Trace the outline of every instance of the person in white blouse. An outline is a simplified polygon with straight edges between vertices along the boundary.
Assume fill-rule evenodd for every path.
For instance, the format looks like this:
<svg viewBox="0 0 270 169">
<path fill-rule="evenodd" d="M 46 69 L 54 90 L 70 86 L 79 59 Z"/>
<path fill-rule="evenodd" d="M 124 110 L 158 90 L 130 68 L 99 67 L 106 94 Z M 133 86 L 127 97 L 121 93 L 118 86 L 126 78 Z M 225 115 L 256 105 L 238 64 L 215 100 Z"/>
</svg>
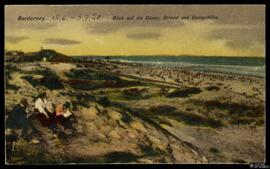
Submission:
<svg viewBox="0 0 270 169">
<path fill-rule="evenodd" d="M 39 97 L 35 102 L 35 110 L 38 111 L 39 115 L 39 119 L 41 122 L 43 126 L 47 126 L 50 125 L 51 121 L 51 117 L 53 116 L 54 110 L 54 109 L 51 103 L 46 100 L 46 92 L 42 92 L 44 93 L 41 93 Z"/>
</svg>

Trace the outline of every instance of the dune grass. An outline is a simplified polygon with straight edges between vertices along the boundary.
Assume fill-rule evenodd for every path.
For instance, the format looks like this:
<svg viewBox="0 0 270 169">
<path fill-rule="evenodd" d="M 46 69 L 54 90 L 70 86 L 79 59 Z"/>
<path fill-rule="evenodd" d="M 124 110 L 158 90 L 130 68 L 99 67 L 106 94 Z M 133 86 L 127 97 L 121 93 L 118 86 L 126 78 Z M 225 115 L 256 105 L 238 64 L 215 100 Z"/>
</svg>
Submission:
<svg viewBox="0 0 270 169">
<path fill-rule="evenodd" d="M 42 68 L 34 70 L 29 73 L 30 74 L 22 77 L 22 78 L 26 80 L 34 87 L 41 86 L 46 87 L 46 88 L 51 90 L 58 89 L 64 89 L 64 85 L 62 84 L 61 79 L 57 76 L 55 72 L 54 72 L 48 68 L 43 68 L 42 66 Z M 40 75 L 43 77 L 39 79 L 37 79 L 35 78 L 31 75 Z"/>
<path fill-rule="evenodd" d="M 132 86 L 140 84 L 140 82 L 139 81 L 127 80 L 121 79 L 120 77 L 108 74 L 103 72 L 99 72 L 88 69 L 73 69 L 69 72 L 65 73 L 65 75 L 70 79 L 66 82 L 74 89 L 79 90 L 94 90 L 104 88 L 118 88 Z"/>
<path fill-rule="evenodd" d="M 220 90 L 220 87 L 216 86 L 215 86 L 210 86 L 205 88 L 207 89 L 205 90 L 212 91 L 217 90 L 215 91 Z"/>
<path fill-rule="evenodd" d="M 201 106 L 205 108 L 209 111 L 215 111 L 216 113 L 211 116 L 231 124 L 238 125 L 246 125 L 253 124 L 258 125 L 260 126 L 264 124 L 264 106 L 262 105 L 257 105 L 242 103 L 236 103 L 226 102 L 215 100 L 210 101 L 196 100 L 192 100 L 191 102 L 196 105 L 197 105 Z M 226 114 L 225 115 L 219 116 L 221 114 L 217 112 L 221 112 Z"/>
<path fill-rule="evenodd" d="M 6 64 L 5 67 L 5 85 L 6 89 L 15 90 L 15 91 L 19 89 L 20 87 L 14 84 L 10 84 L 10 81 L 12 77 L 11 74 L 14 72 L 19 71 L 19 70 L 15 65 L 11 64 Z"/>
<path fill-rule="evenodd" d="M 170 118 L 184 123 L 189 125 L 200 126 L 215 128 L 218 128 L 223 126 L 222 122 L 220 120 L 212 118 L 213 117 L 206 117 L 200 114 L 192 112 L 189 112 L 181 111 L 172 106 L 165 105 L 161 105 L 159 106 L 154 106 L 149 108 L 147 112 L 148 115 L 151 116 L 160 116 L 160 119 L 165 118 Z"/>
<path fill-rule="evenodd" d="M 203 91 L 199 88 L 193 87 L 189 88 L 183 89 L 176 89 L 173 91 L 166 94 L 166 97 L 170 98 L 175 97 L 188 97 L 193 94 L 198 94 L 202 92 Z"/>
</svg>

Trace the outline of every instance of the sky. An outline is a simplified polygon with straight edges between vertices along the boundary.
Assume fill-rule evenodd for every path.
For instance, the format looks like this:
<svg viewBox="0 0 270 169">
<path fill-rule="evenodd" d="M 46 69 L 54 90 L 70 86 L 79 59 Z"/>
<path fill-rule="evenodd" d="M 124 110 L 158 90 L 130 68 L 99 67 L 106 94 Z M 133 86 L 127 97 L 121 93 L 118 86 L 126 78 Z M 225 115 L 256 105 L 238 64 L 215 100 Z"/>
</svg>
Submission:
<svg viewBox="0 0 270 169">
<path fill-rule="evenodd" d="M 21 50 L 25 52 L 32 52 L 40 50 L 41 46 L 45 49 L 53 49 L 61 53 L 72 56 L 92 55 L 113 56 L 118 55 L 122 56 L 157 55 L 173 55 L 177 56 L 184 55 L 207 56 L 242 56 L 265 57 L 265 5 L 80 5 L 67 5 L 63 6 L 49 5 L 9 5 L 5 7 L 5 49 L 10 50 Z M 122 15 L 124 20 L 113 20 L 116 18 L 121 19 Z M 170 19 L 164 19 L 164 16 L 170 16 Z M 130 16 L 130 20 L 126 19 Z"/>
</svg>

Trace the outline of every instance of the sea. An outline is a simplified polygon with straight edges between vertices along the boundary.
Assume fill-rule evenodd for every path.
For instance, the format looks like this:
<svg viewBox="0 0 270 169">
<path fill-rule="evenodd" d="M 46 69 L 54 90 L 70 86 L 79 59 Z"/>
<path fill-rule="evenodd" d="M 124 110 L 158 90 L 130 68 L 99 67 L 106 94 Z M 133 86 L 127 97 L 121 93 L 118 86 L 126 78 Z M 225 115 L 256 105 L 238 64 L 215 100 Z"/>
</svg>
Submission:
<svg viewBox="0 0 270 169">
<path fill-rule="evenodd" d="M 110 56 L 109 58 L 104 56 L 77 56 L 76 59 L 91 60 L 103 60 L 116 62 L 131 63 L 138 63 L 142 64 L 146 66 L 151 65 L 149 66 L 164 67 L 183 68 L 193 70 L 206 72 L 210 72 L 230 74 L 249 76 L 260 77 L 265 77 L 265 58 L 257 57 L 222 57 L 218 56 L 214 57 L 186 56 Z"/>
</svg>

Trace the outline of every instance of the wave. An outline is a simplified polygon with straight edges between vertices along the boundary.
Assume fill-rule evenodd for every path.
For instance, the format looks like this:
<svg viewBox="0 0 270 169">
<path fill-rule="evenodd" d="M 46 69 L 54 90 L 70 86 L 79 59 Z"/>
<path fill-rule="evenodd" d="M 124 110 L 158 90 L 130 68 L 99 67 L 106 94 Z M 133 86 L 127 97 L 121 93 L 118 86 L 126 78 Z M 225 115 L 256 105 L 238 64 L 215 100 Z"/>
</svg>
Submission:
<svg viewBox="0 0 270 169">
<path fill-rule="evenodd" d="M 261 77 L 265 77 L 265 68 L 263 66 L 259 67 L 252 66 L 254 67 L 246 66 L 227 66 L 213 65 L 209 65 L 206 67 L 202 66 L 191 68 L 194 70 L 202 71 L 213 72 L 223 73 L 230 74 L 244 75 L 251 76 Z"/>
</svg>

